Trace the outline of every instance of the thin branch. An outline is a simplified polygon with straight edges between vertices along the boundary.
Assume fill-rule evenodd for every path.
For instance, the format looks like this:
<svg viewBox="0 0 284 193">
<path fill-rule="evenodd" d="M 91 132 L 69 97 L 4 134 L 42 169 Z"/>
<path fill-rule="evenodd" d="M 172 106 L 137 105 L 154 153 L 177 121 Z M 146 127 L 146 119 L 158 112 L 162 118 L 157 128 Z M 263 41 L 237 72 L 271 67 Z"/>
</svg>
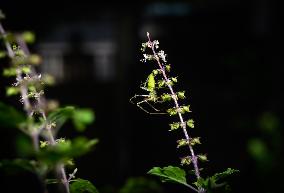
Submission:
<svg viewBox="0 0 284 193">
<path fill-rule="evenodd" d="M 46 129 L 48 133 L 50 144 L 54 145 L 56 144 L 55 139 L 51 130 L 51 128 L 47 122 L 47 117 L 43 107 L 44 107 L 44 105 L 42 101 L 45 100 L 43 96 L 39 96 L 37 99 L 38 106 L 40 110 L 41 115 L 45 122 L 44 126 L 40 129 L 29 134 L 33 142 L 33 146 L 35 150 L 35 151 L 39 151 L 39 135 L 42 130 L 42 129 L 47 128 Z M 24 109 L 29 117 L 32 117 L 33 113 L 32 106 L 28 96 L 28 90 L 25 84 L 20 84 L 20 89 L 22 100 L 24 107 Z M 10 43 L 7 39 L 7 35 L 1 23 L 0 24 L 0 33 L 3 38 L 4 42 L 9 58 L 12 59 L 15 57 L 15 54 Z M 69 184 L 63 164 L 59 164 L 58 171 L 59 174 L 67 193 L 70 193 Z M 19 44 L 25 55 L 25 56 L 29 56 L 30 52 L 26 44 L 22 39 L 20 36 L 16 36 L 17 42 Z M 17 73 L 16 77 L 19 82 L 23 81 L 22 75 L 22 71 L 17 66 L 16 73 Z M 31 74 L 36 75 L 35 69 L 31 66 Z"/>
<path fill-rule="evenodd" d="M 160 59 L 156 52 L 153 44 L 150 37 L 150 35 L 147 31 L 147 34 L 148 40 L 154 56 L 162 73 L 164 79 L 171 93 L 171 96 L 175 104 L 175 108 L 178 109 L 180 108 L 179 103 L 178 105 L 177 97 L 172 97 L 175 96 L 175 92 L 174 92 L 173 88 L 169 82 L 170 82 L 169 78 L 168 78 L 162 63 L 160 60 Z M 194 152 L 193 148 L 189 143 L 188 146 L 191 154 L 192 162 L 194 166 L 195 174 L 198 180 L 200 177 L 200 173 L 199 171 L 197 158 Z M 186 124 L 184 121 L 182 114 L 178 111 L 178 115 L 180 120 L 182 129 L 185 137 L 187 141 L 190 141 L 190 138 L 188 133 L 186 129 Z"/>
<path fill-rule="evenodd" d="M 54 136 L 51 129 L 52 129 L 51 125 L 48 122 L 45 110 L 45 104 L 42 102 L 45 101 L 45 97 L 43 95 L 39 95 L 41 96 L 37 97 L 37 101 L 40 113 L 45 123 L 45 127 L 42 128 L 45 128 L 47 130 L 48 136 L 48 140 L 52 146 L 56 145 L 55 137 Z M 66 193 L 70 193 L 69 184 L 69 182 L 66 176 L 65 167 L 64 169 L 64 164 L 59 164 L 58 169 L 58 173 L 60 177 L 61 179 L 62 177 L 62 182 L 66 190 Z M 17 42 L 20 46 L 21 48 L 24 52 L 26 56 L 30 55 L 30 52 L 26 44 L 20 36 L 17 36 Z M 35 69 L 33 67 L 31 71 L 32 75 L 36 75 Z M 41 131 L 40 129 L 39 131 Z"/>
</svg>

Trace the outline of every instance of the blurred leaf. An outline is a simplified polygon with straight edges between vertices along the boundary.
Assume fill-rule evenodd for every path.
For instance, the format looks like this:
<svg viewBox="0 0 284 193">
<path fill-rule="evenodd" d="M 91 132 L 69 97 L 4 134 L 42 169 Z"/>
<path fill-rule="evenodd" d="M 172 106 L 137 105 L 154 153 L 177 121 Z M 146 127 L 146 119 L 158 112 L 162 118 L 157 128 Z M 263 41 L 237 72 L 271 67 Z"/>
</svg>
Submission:
<svg viewBox="0 0 284 193">
<path fill-rule="evenodd" d="M 152 168 L 148 173 L 149 174 L 158 176 L 162 182 L 170 182 L 179 183 L 184 185 L 188 185 L 186 181 L 186 174 L 184 170 L 178 167 L 170 166 L 168 166 L 163 168 L 157 167 Z"/>
<path fill-rule="evenodd" d="M 28 56 L 28 60 L 27 58 L 29 64 L 34 65 L 39 65 L 42 61 L 42 60 L 41 56 L 40 56 L 36 54 L 32 54 Z"/>
<path fill-rule="evenodd" d="M 267 158 L 269 155 L 269 151 L 266 145 L 262 140 L 255 138 L 254 139 L 250 139 L 248 142 L 248 151 L 249 153 L 254 159 L 259 160 L 267 159 Z"/>
<path fill-rule="evenodd" d="M 62 127 L 62 126 L 69 118 L 73 116 L 73 113 L 75 109 L 73 106 L 66 106 L 68 107 L 60 108 L 59 108 L 54 111 L 50 113 L 49 114 L 47 119 L 52 123 L 54 122 L 56 123 L 56 127 L 58 128 Z"/>
<path fill-rule="evenodd" d="M 221 181 L 219 180 L 224 180 L 224 178 L 225 178 L 239 172 L 239 170 L 229 168 L 225 171 L 220 173 L 217 173 L 210 177 L 205 178 L 200 178 L 194 183 L 198 188 L 202 188 L 206 189 L 206 192 L 209 193 L 214 192 L 213 189 L 216 192 L 228 192 L 229 188 L 229 186 L 226 181 L 219 182 Z M 216 188 L 218 190 L 215 190 Z M 220 190 L 223 189 L 223 191 Z"/>
<path fill-rule="evenodd" d="M 5 104 L 4 103 L 0 102 L 0 124 L 2 127 L 11 128 L 18 128 L 21 123 L 25 122 L 25 115 L 21 112 L 17 110 L 13 107 Z"/>
<path fill-rule="evenodd" d="M 86 127 L 87 125 L 92 123 L 94 120 L 94 114 L 92 110 L 83 108 L 75 108 L 71 106 L 68 106 L 63 108 L 57 109 L 49 114 L 48 116 L 48 120 L 51 122 L 55 122 L 57 127 L 58 128 L 59 128 L 69 119 L 71 119 L 74 125 L 78 131 L 83 131 Z"/>
<path fill-rule="evenodd" d="M 7 54 L 5 51 L 1 51 L 0 49 L 0 59 L 3 58 L 4 58 L 8 55 Z"/>
<path fill-rule="evenodd" d="M 163 191 L 161 186 L 156 182 L 152 180 L 142 177 L 137 177 L 135 178 L 129 178 L 119 192 L 120 193 L 158 193 L 162 193 Z"/>
<path fill-rule="evenodd" d="M 280 123 L 278 118 L 273 113 L 269 112 L 266 112 L 262 114 L 259 120 L 259 124 L 258 122 L 260 128 L 267 133 L 271 133 L 272 134 L 276 132 L 279 127 Z"/>
<path fill-rule="evenodd" d="M 16 95 L 20 93 L 20 89 L 17 87 L 7 87 L 6 90 L 6 95 L 9 96 Z"/>
<path fill-rule="evenodd" d="M 227 168 L 227 170 L 223 172 L 214 174 L 215 175 L 211 177 L 216 181 L 223 179 L 233 174 L 241 172 L 240 171 L 235 169 L 229 168 Z"/>
<path fill-rule="evenodd" d="M 32 142 L 29 136 L 26 135 L 21 133 L 21 134 L 16 137 L 15 143 L 17 155 L 21 156 L 22 157 L 28 157 L 34 154 L 34 150 Z"/>
<path fill-rule="evenodd" d="M 15 159 L 13 160 L 1 160 L 0 164 L 0 168 L 5 170 L 11 173 L 12 172 L 18 172 L 24 170 L 31 172 L 36 172 L 35 163 L 35 162 L 31 160 L 21 159 Z"/>
<path fill-rule="evenodd" d="M 98 143 L 98 140 L 96 139 L 89 140 L 83 137 L 78 137 L 73 140 L 73 141 L 69 140 L 63 141 L 54 145 L 49 145 L 42 149 L 37 155 L 39 159 L 47 164 L 52 164 L 50 165 L 60 162 L 64 162 L 66 163 L 70 162 L 71 157 L 72 158 L 79 157 L 85 154 L 90 151 L 93 147 L 94 145 Z"/>
<path fill-rule="evenodd" d="M 90 182 L 90 181 L 78 178 L 78 179 L 74 180 L 76 181 L 74 182 L 70 185 L 70 192 L 73 193 L 99 193 L 95 186 Z"/>
<path fill-rule="evenodd" d="M 28 43 L 34 43 L 35 41 L 35 36 L 33 32 L 29 31 L 26 31 L 22 33 L 22 37 L 25 42 Z"/>
<path fill-rule="evenodd" d="M 42 79 L 42 81 L 46 84 L 44 85 L 49 85 L 50 86 L 55 84 L 55 79 L 52 75 L 48 74 L 43 74 Z"/>
<path fill-rule="evenodd" d="M 259 171 L 266 172 L 270 171 L 273 167 L 275 165 L 275 161 L 277 158 L 275 157 L 276 155 L 272 153 L 273 152 L 269 150 L 268 147 L 265 142 L 260 139 L 254 138 L 249 140 L 247 145 L 248 151 L 248 152 L 253 159 L 254 159 L 259 170 Z"/>
<path fill-rule="evenodd" d="M 12 67 L 10 68 L 5 68 L 3 71 L 3 76 L 8 77 L 12 76 L 16 76 L 17 74 L 16 68 Z"/>
<path fill-rule="evenodd" d="M 86 125 L 91 124 L 94 120 L 94 114 L 92 110 L 88 109 L 77 109 L 74 111 L 73 118 L 73 122 L 78 131 L 84 131 L 86 127 Z"/>
</svg>

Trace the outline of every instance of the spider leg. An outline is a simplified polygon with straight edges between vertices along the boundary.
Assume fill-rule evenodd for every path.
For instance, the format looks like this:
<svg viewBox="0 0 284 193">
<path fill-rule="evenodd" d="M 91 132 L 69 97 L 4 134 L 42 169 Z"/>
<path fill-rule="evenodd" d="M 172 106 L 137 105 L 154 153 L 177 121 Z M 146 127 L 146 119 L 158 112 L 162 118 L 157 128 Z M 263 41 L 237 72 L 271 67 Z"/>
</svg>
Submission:
<svg viewBox="0 0 284 193">
<path fill-rule="evenodd" d="M 159 111 L 161 110 L 156 109 L 151 103 L 150 104 L 148 100 L 144 101 L 154 110 L 158 112 Z"/>
<path fill-rule="evenodd" d="M 137 103 L 136 104 L 140 109 L 149 114 L 166 114 L 166 113 L 152 112 L 150 112 L 142 107 L 141 104 L 143 103 L 147 103 L 150 107 L 156 111 L 160 111 L 152 106 L 154 105 L 151 105 L 148 101 L 148 99 L 146 99 Z"/>
<path fill-rule="evenodd" d="M 129 101 L 133 104 L 138 104 L 132 101 L 135 100 L 133 99 L 140 97 L 149 98 L 149 95 L 136 95 L 136 94 L 132 97 L 131 97 Z M 143 99 L 146 100 L 148 99 Z"/>
</svg>

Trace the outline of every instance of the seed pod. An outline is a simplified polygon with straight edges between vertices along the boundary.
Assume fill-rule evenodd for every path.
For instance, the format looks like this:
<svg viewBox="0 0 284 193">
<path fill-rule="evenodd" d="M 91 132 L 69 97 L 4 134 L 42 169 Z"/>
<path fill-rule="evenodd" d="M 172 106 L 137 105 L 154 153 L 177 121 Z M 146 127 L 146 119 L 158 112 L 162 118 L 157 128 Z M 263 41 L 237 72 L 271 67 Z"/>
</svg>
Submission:
<svg viewBox="0 0 284 193">
<path fill-rule="evenodd" d="M 200 137 L 195 137 L 197 138 L 191 138 L 189 143 L 191 144 L 189 145 L 193 145 L 192 146 L 196 144 L 201 144 L 200 139 Z"/>
<path fill-rule="evenodd" d="M 180 139 L 182 140 L 177 140 L 177 144 L 178 142 L 177 148 L 181 148 L 180 147 L 188 145 L 188 141 L 185 139 Z"/>
<path fill-rule="evenodd" d="M 200 161 L 208 161 L 207 156 L 204 154 L 200 154 L 198 155 L 197 156 Z"/>
<path fill-rule="evenodd" d="M 165 70 L 168 72 L 170 72 L 171 68 L 171 66 L 169 65 L 165 65 Z"/>
<path fill-rule="evenodd" d="M 175 122 L 171 124 L 169 124 L 171 129 L 168 131 L 178 130 L 176 129 L 180 128 L 180 123 L 179 122 Z"/>
<path fill-rule="evenodd" d="M 161 97 L 161 98 L 163 102 L 170 101 L 171 101 L 172 98 L 170 94 L 163 94 Z"/>
<path fill-rule="evenodd" d="M 194 128 L 194 120 L 193 119 L 189 119 L 187 122 L 188 127 L 193 128 Z"/>
<path fill-rule="evenodd" d="M 192 161 L 190 156 L 186 156 L 186 157 L 181 158 L 181 165 L 190 165 Z"/>
<path fill-rule="evenodd" d="M 177 97 L 180 99 L 185 99 L 185 91 L 179 91 L 181 92 L 177 92 Z"/>
</svg>

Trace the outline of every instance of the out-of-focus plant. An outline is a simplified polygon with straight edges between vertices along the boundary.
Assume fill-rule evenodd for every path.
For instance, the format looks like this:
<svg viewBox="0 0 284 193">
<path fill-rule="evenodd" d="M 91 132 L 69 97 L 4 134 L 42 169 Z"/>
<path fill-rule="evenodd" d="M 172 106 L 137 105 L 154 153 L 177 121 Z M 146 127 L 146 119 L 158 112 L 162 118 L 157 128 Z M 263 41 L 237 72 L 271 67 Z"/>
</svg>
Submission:
<svg viewBox="0 0 284 193">
<path fill-rule="evenodd" d="M 281 184 L 282 179 L 277 176 L 282 176 L 283 170 L 283 144 L 282 137 L 283 135 L 281 127 L 281 121 L 276 113 L 267 111 L 262 113 L 255 122 L 258 129 L 254 136 L 248 140 L 247 147 L 248 152 L 253 161 L 255 172 L 257 174 L 255 179 L 259 184 L 263 184 L 262 188 L 263 192 L 283 192 L 283 187 L 278 185 L 272 186 L 268 184 Z M 267 176 L 275 176 L 272 178 L 267 178 Z"/>
<path fill-rule="evenodd" d="M 150 179 L 148 179 L 144 177 L 130 177 L 132 178 L 128 178 L 126 182 L 123 186 L 119 191 L 119 193 L 163 193 L 163 189 L 157 182 Z"/>
<path fill-rule="evenodd" d="M 14 81 L 6 90 L 6 95 L 10 97 L 20 96 L 20 101 L 23 106 L 24 112 L 20 112 L 14 108 L 0 101 L 0 117 L 1 125 L 5 127 L 17 128 L 30 138 L 31 143 L 21 144 L 21 148 L 25 148 L 25 152 L 23 157 L 12 160 L 1 160 L 0 165 L 1 169 L 16 167 L 28 170 L 36 174 L 44 186 L 45 192 L 48 190 L 47 184 L 61 184 L 63 192 L 70 193 L 78 193 L 82 192 L 95 193 L 98 191 L 89 181 L 74 177 L 78 170 L 74 164 L 74 159 L 83 155 L 90 151 L 98 141 L 97 139 L 88 139 L 82 136 L 71 139 L 56 136 L 59 130 L 67 120 L 71 120 L 78 131 L 84 131 L 85 128 L 94 121 L 94 114 L 92 110 L 87 108 L 77 108 L 70 106 L 60 108 L 44 97 L 44 86 L 55 82 L 51 76 L 38 74 L 35 67 L 41 63 L 41 57 L 35 54 L 31 54 L 26 44 L 35 42 L 35 37 L 32 32 L 14 33 L 7 33 L 4 29 L 0 21 L 0 40 L 4 47 L 0 52 L 0 58 L 9 58 L 10 64 L 8 68 L 4 68 L 3 75 Z M 5 18 L 4 14 L 0 10 L 0 20 Z"/>
<path fill-rule="evenodd" d="M 129 101 L 137 105 L 140 109 L 149 114 L 164 114 L 177 119 L 168 125 L 170 126 L 169 132 L 176 132 L 180 131 L 184 134 L 182 139 L 177 140 L 177 148 L 186 148 L 188 149 L 182 157 L 180 161 L 181 166 L 186 167 L 192 165 L 193 169 L 186 168 L 185 170 L 177 166 L 157 167 L 152 168 L 148 173 L 159 177 L 162 182 L 169 182 L 178 183 L 183 185 L 198 193 L 210 192 L 219 191 L 223 188 L 228 191 L 228 185 L 224 182 L 224 178 L 239 171 L 237 170 L 229 168 L 225 171 L 205 178 L 201 177 L 199 163 L 199 161 L 204 162 L 208 161 L 206 154 L 196 154 L 193 148 L 201 143 L 200 137 L 193 137 L 189 135 L 189 131 L 195 127 L 194 120 L 190 118 L 186 118 L 186 115 L 191 112 L 190 105 L 183 102 L 186 98 L 185 91 L 175 91 L 174 87 L 178 82 L 178 78 L 175 76 L 170 76 L 171 66 L 167 60 L 167 56 L 163 50 L 159 50 L 159 40 L 151 40 L 150 34 L 147 32 L 148 41 L 142 44 L 141 50 L 143 54 L 143 58 L 141 61 L 145 63 L 149 63 L 153 62 L 158 68 L 153 70 L 148 76 L 145 82 L 139 87 L 144 90 L 147 94 L 135 95 Z M 187 175 L 195 175 L 195 180 L 190 176 L 191 183 L 187 183 Z M 167 108 L 164 111 L 159 109 L 158 105 L 162 108 Z"/>
</svg>

